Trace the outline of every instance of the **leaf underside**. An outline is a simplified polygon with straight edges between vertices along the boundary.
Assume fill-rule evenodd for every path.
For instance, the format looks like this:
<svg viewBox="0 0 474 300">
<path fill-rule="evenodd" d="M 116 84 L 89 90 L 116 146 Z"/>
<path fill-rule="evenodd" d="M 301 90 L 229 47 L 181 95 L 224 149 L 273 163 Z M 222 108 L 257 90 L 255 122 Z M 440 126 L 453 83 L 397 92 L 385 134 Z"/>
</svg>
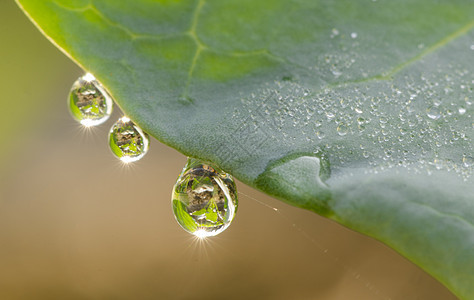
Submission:
<svg viewBox="0 0 474 300">
<path fill-rule="evenodd" d="M 309 209 L 386 243 L 441 281 L 461 299 L 474 299 L 474 238 L 473 122 L 474 50 L 474 2 L 467 0 L 444 1 L 412 0 L 392 1 L 238 0 L 154 0 L 114 1 L 18 0 L 19 4 L 40 29 L 61 49 L 87 71 L 93 73 L 110 92 L 123 111 L 148 133 L 185 154 L 215 163 L 244 182 L 293 205 Z"/>
</svg>

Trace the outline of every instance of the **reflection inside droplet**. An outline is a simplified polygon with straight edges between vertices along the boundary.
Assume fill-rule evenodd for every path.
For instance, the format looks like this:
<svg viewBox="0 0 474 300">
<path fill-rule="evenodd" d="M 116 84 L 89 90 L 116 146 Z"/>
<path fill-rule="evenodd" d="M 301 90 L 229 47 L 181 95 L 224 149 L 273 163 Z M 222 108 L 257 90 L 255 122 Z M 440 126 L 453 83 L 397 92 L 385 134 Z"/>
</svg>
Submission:
<svg viewBox="0 0 474 300">
<path fill-rule="evenodd" d="M 189 158 L 187 163 L 173 188 L 172 201 L 172 206 L 175 217 L 180 226 L 187 231 L 200 238 L 203 238 L 216 235 L 228 228 L 234 217 L 237 209 L 238 203 L 235 183 L 232 176 L 219 169 L 204 163 L 194 158 Z"/>
<path fill-rule="evenodd" d="M 112 112 L 113 100 L 103 87 L 95 78 L 92 74 L 89 73 L 79 78 L 72 86 L 68 99 L 70 112 L 73 117 L 84 126 L 89 127 L 98 125 L 104 123 L 110 116 Z"/>
</svg>

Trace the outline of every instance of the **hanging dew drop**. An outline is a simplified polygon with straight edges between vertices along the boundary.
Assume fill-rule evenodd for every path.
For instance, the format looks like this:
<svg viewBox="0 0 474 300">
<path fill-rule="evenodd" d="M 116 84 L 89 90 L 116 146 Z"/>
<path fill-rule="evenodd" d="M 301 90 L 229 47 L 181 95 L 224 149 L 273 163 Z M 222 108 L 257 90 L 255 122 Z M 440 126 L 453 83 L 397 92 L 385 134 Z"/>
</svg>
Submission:
<svg viewBox="0 0 474 300">
<path fill-rule="evenodd" d="M 194 158 L 188 158 L 187 163 L 173 188 L 172 199 L 172 207 L 176 220 L 183 229 L 198 237 L 203 238 L 216 235 L 224 231 L 231 223 L 235 215 L 238 204 L 236 186 L 232 176 L 219 169 L 204 163 Z"/>
<path fill-rule="evenodd" d="M 149 140 L 148 135 L 141 130 L 137 125 L 127 117 L 124 116 L 117 121 L 112 127 L 109 134 L 109 145 L 114 155 L 116 155 L 123 163 L 128 163 L 140 160 L 147 152 L 149 148 Z"/>
<path fill-rule="evenodd" d="M 71 89 L 68 100 L 70 113 L 76 120 L 86 127 L 95 126 L 103 123 L 111 116 L 113 105 L 113 100 L 103 87 L 95 78 L 92 74 L 88 73 L 75 81 Z"/>
</svg>

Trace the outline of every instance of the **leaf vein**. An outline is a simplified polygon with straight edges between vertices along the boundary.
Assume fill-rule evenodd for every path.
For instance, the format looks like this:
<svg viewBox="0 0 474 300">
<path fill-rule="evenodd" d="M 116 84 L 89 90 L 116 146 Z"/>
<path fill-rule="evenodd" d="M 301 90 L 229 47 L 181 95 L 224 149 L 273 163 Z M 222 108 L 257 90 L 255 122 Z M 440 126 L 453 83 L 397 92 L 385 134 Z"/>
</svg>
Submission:
<svg viewBox="0 0 474 300">
<path fill-rule="evenodd" d="M 433 211 L 434 212 L 439 215 L 447 218 L 456 219 L 468 225 L 469 227 L 474 228 L 474 224 L 470 222 L 462 217 L 458 215 L 448 213 L 444 212 L 441 211 L 426 204 L 417 202 L 415 201 L 407 201 L 411 204 L 421 206 Z"/>
<path fill-rule="evenodd" d="M 199 38 L 197 34 L 197 27 L 200 15 L 202 8 L 205 4 L 205 0 L 198 0 L 192 16 L 191 24 L 190 28 L 187 33 L 196 44 L 196 50 L 192 59 L 188 72 L 187 78 L 183 92 L 182 97 L 190 102 L 194 101 L 188 95 L 190 83 L 198 60 L 200 55 L 202 51 L 208 48 Z"/>
<path fill-rule="evenodd" d="M 52 2 L 57 6 L 65 10 L 80 13 L 84 13 L 87 11 L 91 11 L 100 18 L 107 24 L 112 27 L 114 27 L 125 33 L 132 41 L 138 39 L 152 39 L 157 40 L 169 38 L 171 37 L 183 35 L 182 33 L 157 35 L 158 34 L 144 34 L 135 32 L 123 25 L 119 23 L 114 21 L 108 17 L 103 13 L 94 5 L 91 0 L 86 6 L 76 8 L 65 6 L 64 4 L 57 2 Z"/>
<path fill-rule="evenodd" d="M 459 37 L 465 34 L 474 28 L 474 20 L 473 20 L 438 41 L 434 44 L 428 47 L 423 51 L 402 63 L 401 63 L 390 70 L 370 77 L 356 80 L 347 81 L 331 84 L 330 83 L 329 87 L 334 88 L 350 84 L 362 83 L 380 80 L 391 80 L 393 76 L 402 71 L 414 63 L 420 60 L 424 57 L 434 52 L 438 49 L 448 44 Z"/>
</svg>

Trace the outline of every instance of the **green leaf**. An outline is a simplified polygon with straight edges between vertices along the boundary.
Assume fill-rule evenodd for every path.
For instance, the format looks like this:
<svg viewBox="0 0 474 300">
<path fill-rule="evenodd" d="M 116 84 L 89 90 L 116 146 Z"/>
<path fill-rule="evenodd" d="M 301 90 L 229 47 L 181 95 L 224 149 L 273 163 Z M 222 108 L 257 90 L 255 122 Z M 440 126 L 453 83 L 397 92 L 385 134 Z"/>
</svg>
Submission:
<svg viewBox="0 0 474 300">
<path fill-rule="evenodd" d="M 391 1 L 237 0 L 156 1 L 146 0 L 123 1 L 17 0 L 29 16 L 54 43 L 86 70 L 92 72 L 110 92 L 125 113 L 151 135 L 185 154 L 216 163 L 242 181 L 294 205 L 315 211 L 351 228 L 383 241 L 436 277 L 461 298 L 474 300 L 474 213 L 473 146 L 474 2 L 467 0 L 442 1 L 414 0 Z"/>
</svg>

